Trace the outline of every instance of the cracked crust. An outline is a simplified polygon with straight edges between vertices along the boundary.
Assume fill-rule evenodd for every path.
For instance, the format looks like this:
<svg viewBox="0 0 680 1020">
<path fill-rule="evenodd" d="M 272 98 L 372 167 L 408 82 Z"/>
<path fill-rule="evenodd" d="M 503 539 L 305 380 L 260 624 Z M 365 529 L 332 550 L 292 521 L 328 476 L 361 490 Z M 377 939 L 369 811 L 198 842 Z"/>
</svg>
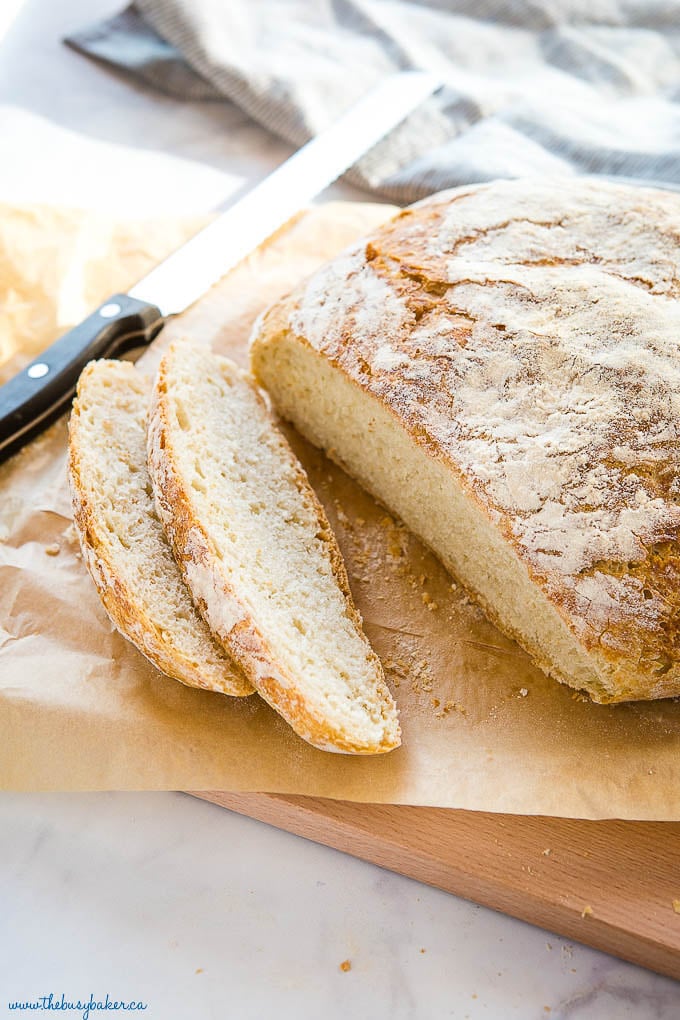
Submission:
<svg viewBox="0 0 680 1020">
<path fill-rule="evenodd" d="M 481 586 L 476 592 L 494 620 L 521 642 L 544 669 L 605 702 L 680 695 L 680 556 L 677 540 L 680 527 L 680 362 L 679 195 L 587 180 L 501 182 L 443 193 L 403 211 L 366 240 L 329 264 L 262 318 L 253 335 L 253 365 L 281 410 L 318 443 L 305 424 L 305 409 L 285 411 L 285 381 L 268 379 L 267 364 L 278 344 L 316 354 L 356 390 L 378 402 L 428 459 L 441 464 L 511 549 L 592 664 L 592 680 L 572 675 L 550 653 L 514 626 Z M 332 455 L 351 468 L 338 441 Z"/>
</svg>

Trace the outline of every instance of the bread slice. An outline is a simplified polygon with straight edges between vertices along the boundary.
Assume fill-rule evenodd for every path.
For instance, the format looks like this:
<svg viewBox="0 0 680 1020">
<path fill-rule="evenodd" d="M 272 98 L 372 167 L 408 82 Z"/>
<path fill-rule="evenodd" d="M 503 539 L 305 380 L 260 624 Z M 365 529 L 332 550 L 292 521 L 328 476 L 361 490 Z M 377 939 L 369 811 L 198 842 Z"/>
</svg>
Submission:
<svg viewBox="0 0 680 1020">
<path fill-rule="evenodd" d="M 395 704 L 386 685 L 380 663 L 363 633 L 338 546 L 324 513 L 302 469 L 249 378 L 231 362 L 184 342 L 175 342 L 164 357 L 156 380 L 149 421 L 149 468 L 160 514 L 186 581 L 213 632 L 240 663 L 255 688 L 301 737 L 323 750 L 368 754 L 388 751 L 399 745 L 400 735 Z"/>
<path fill-rule="evenodd" d="M 253 693 L 240 669 L 214 640 L 190 599 L 156 513 L 146 463 L 146 423 L 150 384 L 129 363 L 102 360 L 90 363 L 82 373 L 70 421 L 69 474 L 75 522 L 85 562 L 108 614 L 115 626 L 162 672 L 190 686 L 241 696 Z"/>
<path fill-rule="evenodd" d="M 442 193 L 407 209 L 327 266 L 261 318 L 252 337 L 252 368 L 280 413 L 349 472 L 422 538 L 478 599 L 498 626 L 517 639 L 545 671 L 605 703 L 680 695 L 680 359 L 677 352 L 680 333 L 680 195 L 571 177 L 566 180 L 505 181 Z"/>
</svg>

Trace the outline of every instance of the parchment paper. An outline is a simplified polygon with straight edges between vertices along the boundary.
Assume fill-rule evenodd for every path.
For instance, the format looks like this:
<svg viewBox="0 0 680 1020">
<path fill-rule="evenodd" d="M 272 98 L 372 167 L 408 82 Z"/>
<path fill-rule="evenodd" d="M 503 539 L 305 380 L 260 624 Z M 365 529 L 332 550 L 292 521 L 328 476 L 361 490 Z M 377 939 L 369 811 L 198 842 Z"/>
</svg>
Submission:
<svg viewBox="0 0 680 1020">
<path fill-rule="evenodd" d="M 65 479 L 65 421 L 61 423 L 0 469 L 0 787 L 18 790 L 176 789 L 286 792 L 356 800 L 591 818 L 680 820 L 680 704 L 674 701 L 603 707 L 545 677 L 513 642 L 500 635 L 430 553 L 335 466 L 288 430 L 337 533 L 368 635 L 382 660 L 402 713 L 403 748 L 375 759 L 325 754 L 306 745 L 256 696 L 242 700 L 190 689 L 162 676 L 111 627 L 78 554 Z M 62 211 L 0 209 L 0 290 L 6 312 L 1 324 L 2 352 L 7 372 L 108 293 L 127 285 L 196 223 L 124 225 Z M 387 206 L 335 204 L 309 211 L 222 281 L 206 298 L 170 327 L 139 364 L 152 371 L 163 343 L 183 332 L 245 363 L 250 323 L 261 308 L 391 212 Z"/>
</svg>

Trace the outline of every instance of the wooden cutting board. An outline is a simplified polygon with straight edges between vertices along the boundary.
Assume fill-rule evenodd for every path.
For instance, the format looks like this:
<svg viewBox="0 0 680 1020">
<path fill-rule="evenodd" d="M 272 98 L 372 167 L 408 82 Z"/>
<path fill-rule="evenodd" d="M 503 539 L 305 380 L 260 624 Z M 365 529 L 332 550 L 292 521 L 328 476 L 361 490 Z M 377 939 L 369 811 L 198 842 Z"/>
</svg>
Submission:
<svg viewBox="0 0 680 1020">
<path fill-rule="evenodd" d="M 680 979 L 680 823 L 576 820 L 389 805 L 376 805 L 278 795 L 201 792 L 196 796 L 484 905 L 666 975 Z"/>
</svg>

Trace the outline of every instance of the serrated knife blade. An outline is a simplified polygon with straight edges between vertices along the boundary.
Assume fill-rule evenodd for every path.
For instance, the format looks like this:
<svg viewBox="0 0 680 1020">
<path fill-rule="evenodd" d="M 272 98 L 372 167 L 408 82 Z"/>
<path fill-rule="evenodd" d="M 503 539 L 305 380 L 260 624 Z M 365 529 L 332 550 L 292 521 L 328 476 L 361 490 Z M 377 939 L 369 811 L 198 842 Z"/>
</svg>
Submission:
<svg viewBox="0 0 680 1020">
<path fill-rule="evenodd" d="M 16 451 L 68 408 L 81 370 L 93 358 L 114 357 L 154 340 L 169 317 L 185 310 L 239 262 L 365 154 L 443 83 L 436 75 L 419 71 L 404 71 L 385 79 L 330 127 L 300 149 L 280 167 L 139 281 L 127 294 L 114 294 L 0 389 L 0 461 Z"/>
</svg>

